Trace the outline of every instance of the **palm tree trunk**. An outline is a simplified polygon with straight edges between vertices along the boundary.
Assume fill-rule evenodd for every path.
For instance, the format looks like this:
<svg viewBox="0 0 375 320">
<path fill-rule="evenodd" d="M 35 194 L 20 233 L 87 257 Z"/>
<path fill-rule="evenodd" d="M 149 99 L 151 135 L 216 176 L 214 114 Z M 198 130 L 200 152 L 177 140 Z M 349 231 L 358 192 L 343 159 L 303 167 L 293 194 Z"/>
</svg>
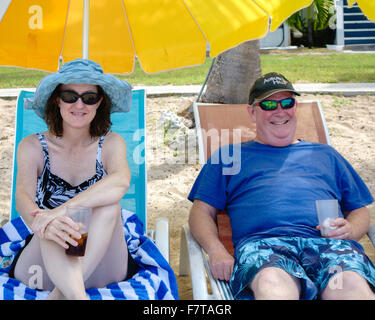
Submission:
<svg viewBox="0 0 375 320">
<path fill-rule="evenodd" d="M 307 20 L 308 42 L 308 46 L 310 49 L 313 45 L 313 26 L 312 9 L 313 11 L 312 6 L 309 6 L 307 9 L 308 15 Z"/>
<path fill-rule="evenodd" d="M 261 76 L 260 55 L 260 45 L 259 40 L 252 40 L 244 43 L 219 55 L 208 79 L 207 84 L 207 88 L 202 97 L 202 102 L 235 104 L 248 103 L 249 94 L 251 86 L 256 79 Z"/>
</svg>

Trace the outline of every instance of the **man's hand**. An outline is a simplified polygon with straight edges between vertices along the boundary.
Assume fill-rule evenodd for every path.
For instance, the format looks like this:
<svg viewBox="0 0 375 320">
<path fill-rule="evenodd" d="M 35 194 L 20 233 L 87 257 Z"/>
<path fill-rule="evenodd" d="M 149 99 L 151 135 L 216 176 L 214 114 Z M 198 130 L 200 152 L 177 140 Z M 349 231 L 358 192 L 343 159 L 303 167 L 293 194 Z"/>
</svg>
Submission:
<svg viewBox="0 0 375 320">
<path fill-rule="evenodd" d="M 342 239 L 353 239 L 353 229 L 351 223 L 347 220 L 343 218 L 338 218 L 330 222 L 330 226 L 332 227 L 336 227 L 336 229 L 332 230 L 329 231 L 327 235 L 328 235 L 327 238 Z M 317 228 L 319 231 L 321 228 L 320 224 Z"/>
<path fill-rule="evenodd" d="M 328 238 L 345 239 L 353 239 L 353 230 L 352 226 L 350 222 L 343 218 L 338 218 L 331 222 L 331 226 L 337 228 L 334 230 L 332 230 L 328 232 Z"/>
<path fill-rule="evenodd" d="M 209 261 L 212 274 L 215 279 L 229 281 L 233 270 L 234 262 L 234 258 L 223 248 L 219 248 L 221 249 L 212 250 L 208 253 L 209 257 Z"/>
<path fill-rule="evenodd" d="M 189 221 L 190 230 L 193 236 L 208 254 L 210 267 L 212 274 L 215 279 L 229 281 L 233 271 L 234 259 L 228 252 L 220 241 L 218 234 L 218 228 L 216 222 L 216 217 L 218 213 L 218 209 L 198 199 L 195 199 L 192 208 L 190 212 Z"/>
</svg>

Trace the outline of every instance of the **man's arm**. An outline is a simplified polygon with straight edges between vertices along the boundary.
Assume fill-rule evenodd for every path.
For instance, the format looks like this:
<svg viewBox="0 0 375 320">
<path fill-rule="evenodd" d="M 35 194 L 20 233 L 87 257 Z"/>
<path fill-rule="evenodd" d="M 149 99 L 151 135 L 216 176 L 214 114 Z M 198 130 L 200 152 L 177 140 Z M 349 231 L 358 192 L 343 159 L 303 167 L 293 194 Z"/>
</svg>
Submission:
<svg viewBox="0 0 375 320">
<path fill-rule="evenodd" d="M 329 232 L 328 235 L 331 238 L 345 239 L 349 239 L 358 241 L 368 232 L 370 223 L 370 215 L 367 207 L 362 207 L 348 212 L 344 212 L 345 219 L 339 218 L 332 222 L 332 226 L 337 226 L 338 228 Z"/>
<path fill-rule="evenodd" d="M 207 253 L 209 257 L 210 266 L 213 277 L 217 279 L 229 281 L 232 271 L 233 271 L 234 259 L 225 248 L 219 239 L 218 234 L 218 230 L 216 222 L 216 218 L 218 211 L 216 208 L 202 201 L 195 199 L 190 213 L 189 220 L 190 231 L 194 237 Z"/>
</svg>

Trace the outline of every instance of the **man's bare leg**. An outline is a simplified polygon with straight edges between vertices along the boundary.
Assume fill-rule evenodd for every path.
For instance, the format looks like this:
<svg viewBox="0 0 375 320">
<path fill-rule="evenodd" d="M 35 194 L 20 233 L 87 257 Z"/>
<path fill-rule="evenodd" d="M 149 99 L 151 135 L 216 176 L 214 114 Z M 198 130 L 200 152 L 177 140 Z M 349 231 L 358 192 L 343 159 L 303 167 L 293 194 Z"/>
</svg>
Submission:
<svg viewBox="0 0 375 320">
<path fill-rule="evenodd" d="M 253 292 L 255 299 L 260 300 L 280 300 L 278 299 L 287 300 L 298 300 L 300 296 L 300 281 L 297 277 L 292 276 L 285 271 L 279 268 L 273 267 L 268 267 L 263 269 L 258 272 L 249 286 Z"/>
<path fill-rule="evenodd" d="M 345 299 L 354 300 L 375 300 L 375 296 L 368 283 L 366 279 L 365 279 L 357 273 L 353 271 L 344 271 L 337 274 L 331 278 L 327 286 L 323 291 L 321 295 L 321 299 L 328 300 L 347 300 Z"/>
</svg>

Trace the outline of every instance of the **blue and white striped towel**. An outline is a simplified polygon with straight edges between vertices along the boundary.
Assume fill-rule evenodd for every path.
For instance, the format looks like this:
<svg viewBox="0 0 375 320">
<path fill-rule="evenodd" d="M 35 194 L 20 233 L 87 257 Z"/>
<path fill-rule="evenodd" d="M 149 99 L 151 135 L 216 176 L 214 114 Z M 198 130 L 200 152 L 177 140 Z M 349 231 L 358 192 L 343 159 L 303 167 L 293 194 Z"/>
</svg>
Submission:
<svg viewBox="0 0 375 320">
<path fill-rule="evenodd" d="M 177 282 L 173 271 L 153 242 L 143 234 L 143 228 L 142 224 L 135 214 L 126 210 L 122 210 L 122 217 L 124 224 L 124 230 L 125 236 L 130 253 L 140 267 L 140 270 L 129 280 L 111 284 L 103 288 L 95 288 L 87 289 L 86 291 L 91 300 L 111 300 L 118 299 L 141 300 L 178 299 Z M 20 217 L 5 224 L 0 230 L 0 300 L 28 300 L 45 299 L 50 291 L 44 291 L 36 290 L 26 286 L 19 281 L 13 278 L 9 278 L 8 274 L 10 267 L 10 263 L 20 248 L 24 246 L 26 236 L 32 232 L 24 223 Z"/>
</svg>

